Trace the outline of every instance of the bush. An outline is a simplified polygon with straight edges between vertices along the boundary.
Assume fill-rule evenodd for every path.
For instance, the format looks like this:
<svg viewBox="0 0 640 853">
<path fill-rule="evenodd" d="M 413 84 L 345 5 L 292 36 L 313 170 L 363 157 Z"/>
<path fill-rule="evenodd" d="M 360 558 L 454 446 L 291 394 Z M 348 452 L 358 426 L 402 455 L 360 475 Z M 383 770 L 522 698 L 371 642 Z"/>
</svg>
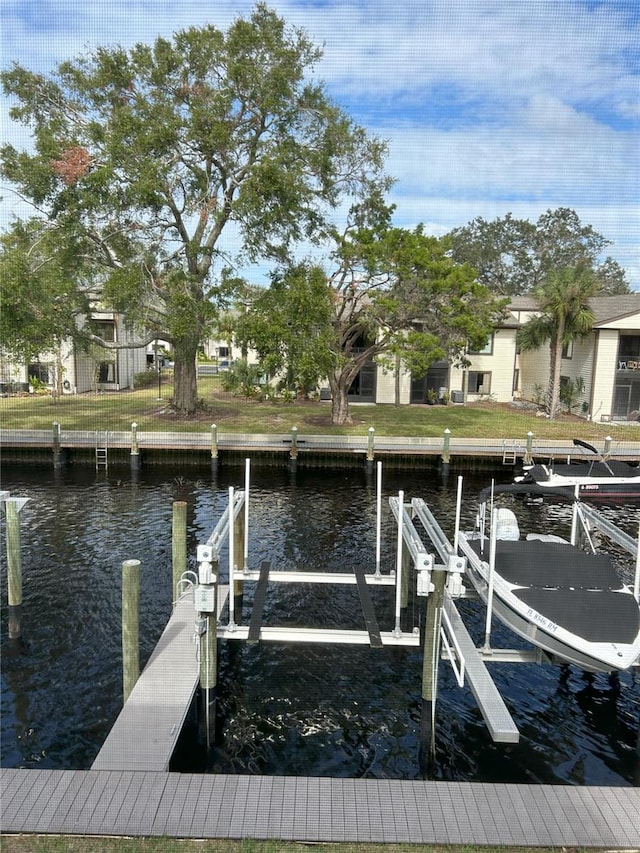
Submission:
<svg viewBox="0 0 640 853">
<path fill-rule="evenodd" d="M 229 366 L 229 370 L 225 372 L 222 378 L 222 384 L 223 390 L 230 392 L 236 395 L 241 395 L 247 398 L 258 398 L 261 394 L 260 382 L 262 375 L 261 368 L 255 364 L 250 364 L 244 359 L 239 359 Z"/>
<path fill-rule="evenodd" d="M 157 371 L 150 370 L 134 374 L 133 381 L 133 386 L 134 390 L 140 390 L 140 389 L 153 387 L 157 382 Z"/>
</svg>

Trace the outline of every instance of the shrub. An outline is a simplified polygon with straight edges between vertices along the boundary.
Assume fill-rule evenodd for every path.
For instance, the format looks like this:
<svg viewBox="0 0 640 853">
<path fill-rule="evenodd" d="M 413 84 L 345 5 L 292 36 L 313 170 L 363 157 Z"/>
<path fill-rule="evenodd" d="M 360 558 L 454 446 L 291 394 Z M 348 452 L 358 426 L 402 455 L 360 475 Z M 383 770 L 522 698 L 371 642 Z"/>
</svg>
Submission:
<svg viewBox="0 0 640 853">
<path fill-rule="evenodd" d="M 153 387 L 157 382 L 157 372 L 152 370 L 136 373 L 133 378 L 133 386 L 134 390 L 139 390 L 145 388 Z"/>
</svg>

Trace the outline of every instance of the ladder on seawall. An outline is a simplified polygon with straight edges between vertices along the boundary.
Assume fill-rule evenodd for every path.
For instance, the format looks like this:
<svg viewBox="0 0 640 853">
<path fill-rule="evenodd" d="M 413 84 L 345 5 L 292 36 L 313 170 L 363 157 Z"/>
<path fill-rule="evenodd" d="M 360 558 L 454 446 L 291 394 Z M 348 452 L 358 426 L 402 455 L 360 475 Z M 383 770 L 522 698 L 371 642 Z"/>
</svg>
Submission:
<svg viewBox="0 0 640 853">
<path fill-rule="evenodd" d="M 512 465 L 516 463 L 517 453 L 517 444 L 515 440 L 511 441 L 504 440 L 502 446 L 503 450 L 502 465 Z"/>
<path fill-rule="evenodd" d="M 96 471 L 103 467 L 106 471 L 108 467 L 108 441 L 109 433 L 105 431 L 96 430 L 95 457 Z"/>
</svg>

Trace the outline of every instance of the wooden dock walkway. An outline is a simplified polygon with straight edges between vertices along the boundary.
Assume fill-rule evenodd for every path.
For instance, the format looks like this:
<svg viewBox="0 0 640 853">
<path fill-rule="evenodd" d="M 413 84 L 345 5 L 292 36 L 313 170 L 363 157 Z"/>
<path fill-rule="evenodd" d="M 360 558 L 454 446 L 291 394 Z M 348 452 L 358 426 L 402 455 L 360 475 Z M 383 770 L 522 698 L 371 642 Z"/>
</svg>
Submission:
<svg viewBox="0 0 640 853">
<path fill-rule="evenodd" d="M 157 836 L 232 839 L 280 839 L 307 842 L 415 843 L 447 845 L 501 845 L 510 850 L 522 846 L 587 847 L 627 850 L 640 849 L 640 789 L 621 787 L 585 787 L 408 781 L 380 779 L 350 779 L 180 774 L 138 771 L 75 771 L 6 769 L 0 771 L 1 830 L 3 834 L 27 833 L 126 836 Z"/>
</svg>

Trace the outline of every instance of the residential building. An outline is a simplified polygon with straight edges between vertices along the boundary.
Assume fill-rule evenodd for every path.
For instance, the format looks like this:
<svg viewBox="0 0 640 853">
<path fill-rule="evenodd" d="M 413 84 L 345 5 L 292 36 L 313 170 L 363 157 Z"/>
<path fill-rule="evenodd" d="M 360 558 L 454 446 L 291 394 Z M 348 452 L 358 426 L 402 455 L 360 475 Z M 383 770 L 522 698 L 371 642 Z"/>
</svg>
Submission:
<svg viewBox="0 0 640 853">
<path fill-rule="evenodd" d="M 88 391 L 115 391 L 132 387 L 135 374 L 147 370 L 146 346 L 136 346 L 136 334 L 127 326 L 122 315 L 107 311 L 93 311 L 91 319 L 93 331 L 106 342 L 119 344 L 119 349 L 107 349 L 94 345 L 86 352 L 76 348 L 71 340 L 63 342 L 59 352 L 41 353 L 38 359 L 28 363 L 18 363 L 0 355 L 0 392 L 5 393 L 14 390 L 28 390 L 31 379 L 37 379 L 52 391 L 61 386 L 63 393 L 80 393 Z"/>
</svg>

